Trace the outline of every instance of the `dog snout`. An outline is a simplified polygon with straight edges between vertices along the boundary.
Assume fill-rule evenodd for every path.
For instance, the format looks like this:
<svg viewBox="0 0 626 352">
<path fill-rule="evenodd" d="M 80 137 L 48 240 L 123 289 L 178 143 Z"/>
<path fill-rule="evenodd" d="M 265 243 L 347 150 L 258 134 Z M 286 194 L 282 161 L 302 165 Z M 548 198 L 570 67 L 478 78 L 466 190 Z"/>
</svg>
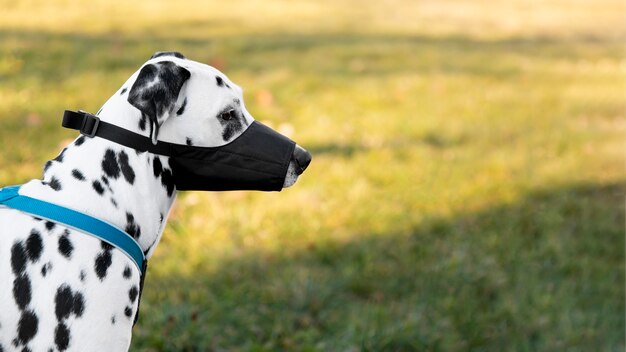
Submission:
<svg viewBox="0 0 626 352">
<path fill-rule="evenodd" d="M 298 166 L 296 170 L 297 174 L 300 175 L 304 172 L 309 165 L 312 159 L 312 157 L 310 153 L 306 150 L 298 145 L 297 144 L 293 154 L 293 158 Z"/>
</svg>

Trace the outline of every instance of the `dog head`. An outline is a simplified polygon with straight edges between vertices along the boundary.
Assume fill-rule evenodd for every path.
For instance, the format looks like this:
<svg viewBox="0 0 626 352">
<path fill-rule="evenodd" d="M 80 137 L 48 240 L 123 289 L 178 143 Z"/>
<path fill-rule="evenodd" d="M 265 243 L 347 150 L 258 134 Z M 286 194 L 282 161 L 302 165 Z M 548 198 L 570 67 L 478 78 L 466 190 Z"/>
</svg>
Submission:
<svg viewBox="0 0 626 352">
<path fill-rule="evenodd" d="M 160 141 L 202 147 L 219 147 L 234 142 L 255 121 L 244 105 L 242 89 L 227 78 L 223 73 L 208 65 L 186 59 L 182 54 L 173 52 L 159 52 L 152 56 L 131 79 L 135 78 L 128 94 L 128 102 L 141 112 L 140 129 L 148 130 L 153 143 Z M 296 144 L 285 177 L 283 188 L 293 185 L 311 161 L 311 155 L 304 149 Z"/>
</svg>

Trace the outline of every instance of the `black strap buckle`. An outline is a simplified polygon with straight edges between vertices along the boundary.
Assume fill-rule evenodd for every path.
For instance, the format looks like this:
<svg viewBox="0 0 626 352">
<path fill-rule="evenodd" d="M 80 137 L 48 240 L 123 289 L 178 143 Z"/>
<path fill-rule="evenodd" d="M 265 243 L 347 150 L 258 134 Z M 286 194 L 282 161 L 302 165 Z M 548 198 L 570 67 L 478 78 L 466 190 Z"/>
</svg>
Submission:
<svg viewBox="0 0 626 352">
<path fill-rule="evenodd" d="M 98 129 L 100 123 L 100 119 L 96 116 L 86 112 L 82 110 L 79 110 L 79 113 L 83 114 L 83 120 L 80 129 L 80 133 L 86 136 L 90 137 L 94 137 Z"/>
</svg>

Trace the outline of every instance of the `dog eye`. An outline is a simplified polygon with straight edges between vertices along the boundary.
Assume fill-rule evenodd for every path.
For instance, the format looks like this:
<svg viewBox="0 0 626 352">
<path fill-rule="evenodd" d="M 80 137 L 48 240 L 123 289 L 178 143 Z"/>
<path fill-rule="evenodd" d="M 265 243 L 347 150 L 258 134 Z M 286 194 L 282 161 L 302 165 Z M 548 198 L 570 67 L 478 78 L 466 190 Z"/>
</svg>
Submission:
<svg viewBox="0 0 626 352">
<path fill-rule="evenodd" d="M 236 111 L 233 109 L 220 113 L 219 117 L 222 119 L 227 121 L 236 118 Z"/>
</svg>

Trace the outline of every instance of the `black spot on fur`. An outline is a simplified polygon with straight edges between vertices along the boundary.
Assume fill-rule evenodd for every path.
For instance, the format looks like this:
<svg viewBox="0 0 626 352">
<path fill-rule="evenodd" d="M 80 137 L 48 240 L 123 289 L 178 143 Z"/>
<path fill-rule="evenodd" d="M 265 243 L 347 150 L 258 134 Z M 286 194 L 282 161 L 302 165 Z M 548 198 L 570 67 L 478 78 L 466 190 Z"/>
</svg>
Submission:
<svg viewBox="0 0 626 352">
<path fill-rule="evenodd" d="M 82 293 L 78 292 L 76 292 L 73 297 L 73 306 L 72 308 L 73 312 L 76 316 L 77 317 L 81 317 L 84 311 L 84 298 Z"/>
<path fill-rule="evenodd" d="M 23 311 L 18 324 L 18 341 L 24 345 L 35 336 L 38 330 L 38 318 L 34 312 L 29 310 L 29 311 Z"/>
<path fill-rule="evenodd" d="M 60 325 L 64 320 L 69 318 L 70 314 L 73 314 L 77 317 L 81 317 L 84 311 L 85 304 L 83 294 L 79 292 L 73 293 L 70 287 L 66 283 L 58 288 L 55 297 L 55 313 Z"/>
<path fill-rule="evenodd" d="M 18 276 L 25 270 L 26 266 L 27 257 L 26 252 L 22 243 L 18 242 L 13 245 L 11 251 L 11 264 L 14 275 Z"/>
<path fill-rule="evenodd" d="M 54 336 L 56 347 L 61 351 L 63 351 L 67 349 L 69 345 L 70 341 L 70 332 L 66 325 L 63 323 L 59 322 L 55 330 L 55 338 Z"/>
<path fill-rule="evenodd" d="M 126 215 L 127 220 L 127 224 L 125 228 L 125 232 L 129 234 L 134 238 L 136 239 L 140 237 L 141 233 L 140 227 L 139 226 L 135 221 L 133 214 L 127 212 Z"/>
<path fill-rule="evenodd" d="M 45 223 L 45 227 L 48 232 L 51 232 L 56 226 L 55 222 L 47 221 Z"/>
<path fill-rule="evenodd" d="M 132 315 L 132 307 L 128 306 L 127 306 L 124 311 L 124 313 L 129 319 Z"/>
<path fill-rule="evenodd" d="M 64 148 L 57 157 L 52 160 L 54 160 L 60 163 L 63 162 L 65 152 L 67 151 L 67 148 Z"/>
<path fill-rule="evenodd" d="M 133 185 L 134 183 L 135 178 L 135 174 L 132 168 L 129 164 L 129 158 L 127 154 L 123 151 L 121 151 L 118 156 L 119 162 L 120 168 L 121 166 L 121 171 L 124 177 L 129 184 Z"/>
<path fill-rule="evenodd" d="M 130 279 L 132 275 L 132 272 L 129 266 L 126 266 L 123 272 L 123 277 L 126 279 Z"/>
<path fill-rule="evenodd" d="M 30 280 L 28 276 L 24 274 L 19 276 L 15 278 L 13 288 L 13 292 L 14 298 L 20 310 L 24 310 L 31 300 L 32 291 L 31 290 L 31 284 Z"/>
<path fill-rule="evenodd" d="M 171 170 L 167 169 L 164 169 L 162 164 L 159 158 L 155 157 L 153 161 L 153 172 L 155 177 L 161 176 L 161 181 L 163 185 L 166 189 L 168 193 L 168 197 L 172 195 L 175 187 L 173 176 Z"/>
<path fill-rule="evenodd" d="M 79 170 L 75 169 L 73 169 L 72 172 L 72 176 L 76 179 L 80 181 L 84 181 L 85 179 L 84 175 Z"/>
<path fill-rule="evenodd" d="M 115 325 L 116 321 L 116 318 L 114 314 L 111 318 L 111 324 L 114 325 Z"/>
<path fill-rule="evenodd" d="M 223 118 L 219 118 L 219 121 L 223 128 L 222 137 L 224 141 L 228 141 L 237 133 L 243 130 L 244 124 L 247 124 L 243 115 L 239 111 L 232 109 L 233 114 L 230 116 L 233 117 L 225 121 Z M 219 114 L 221 115 L 230 109 L 230 108 Z"/>
<path fill-rule="evenodd" d="M 103 252 L 99 253 L 95 260 L 95 270 L 96 274 L 101 281 L 106 277 L 107 271 L 110 266 L 111 266 L 112 262 L 112 256 L 110 250 L 104 250 Z"/>
<path fill-rule="evenodd" d="M 139 127 L 141 131 L 145 131 L 146 129 L 147 120 L 147 116 L 143 113 L 141 114 L 141 118 L 139 122 Z"/>
<path fill-rule="evenodd" d="M 224 126 L 224 129 L 222 133 L 222 137 L 224 141 L 229 141 L 232 137 L 236 131 L 236 130 L 231 124 Z"/>
<path fill-rule="evenodd" d="M 167 169 L 165 169 L 162 174 L 162 184 L 166 187 L 167 191 L 169 197 L 171 197 L 175 188 L 175 185 L 173 177 L 171 170 Z"/>
<path fill-rule="evenodd" d="M 192 146 L 193 144 L 192 140 L 190 139 L 192 138 L 187 137 L 186 139 L 186 143 L 188 146 Z"/>
<path fill-rule="evenodd" d="M 101 247 L 103 250 L 110 251 L 114 248 L 112 245 L 104 241 L 100 241 Z"/>
<path fill-rule="evenodd" d="M 133 286 L 129 291 L 129 297 L 131 302 L 134 302 L 137 297 L 138 293 L 138 289 L 137 286 Z"/>
<path fill-rule="evenodd" d="M 52 268 L 52 264 L 53 263 L 49 262 L 43 265 L 42 264 L 41 273 L 44 278 L 47 274 Z"/>
<path fill-rule="evenodd" d="M 84 136 L 80 135 L 82 136 L 79 136 L 76 140 L 74 144 L 76 145 L 74 146 L 79 146 L 83 144 L 85 141 L 86 140 Z"/>
<path fill-rule="evenodd" d="M 222 78 L 218 76 L 216 76 L 216 80 L 217 86 L 222 87 L 224 86 L 224 82 Z"/>
<path fill-rule="evenodd" d="M 41 236 L 39 232 L 33 229 L 30 235 L 26 241 L 26 251 L 29 258 L 32 262 L 37 261 L 41 255 L 43 247 Z"/>
<path fill-rule="evenodd" d="M 62 186 L 60 182 L 57 178 L 53 176 L 50 181 L 47 185 L 56 191 L 60 191 L 62 188 Z"/>
<path fill-rule="evenodd" d="M 81 270 L 79 276 L 80 281 L 83 282 L 84 282 L 86 278 L 86 274 L 85 270 Z"/>
<path fill-rule="evenodd" d="M 112 204 L 115 208 L 118 208 L 118 204 L 116 200 L 113 198 L 110 199 L 110 200 Z"/>
<path fill-rule="evenodd" d="M 95 180 L 94 182 L 93 180 L 92 186 L 96 192 L 100 195 L 101 195 L 104 193 L 104 189 L 101 183 L 97 180 Z"/>
<path fill-rule="evenodd" d="M 51 162 L 50 160 L 46 162 L 44 166 L 43 172 L 45 173 L 52 165 L 52 160 Z"/>
<path fill-rule="evenodd" d="M 128 90 L 126 89 L 128 88 L 124 87 L 121 92 L 120 95 L 122 95 Z"/>
<path fill-rule="evenodd" d="M 61 285 L 57 290 L 55 297 L 55 312 L 58 322 L 68 318 L 73 308 L 73 295 L 72 291 L 68 285 Z"/>
<path fill-rule="evenodd" d="M 178 115 L 182 115 L 184 113 L 186 106 L 187 102 L 187 98 L 185 98 L 181 106 L 177 112 L 175 113 Z"/>
<path fill-rule="evenodd" d="M 153 168 L 154 176 L 157 177 L 158 177 L 162 174 L 163 170 L 162 164 L 159 158 L 157 157 L 155 157 L 153 163 Z"/>
<path fill-rule="evenodd" d="M 107 177 L 103 175 L 102 177 L 101 175 L 101 180 L 102 182 L 106 187 L 109 191 L 113 193 L 113 191 L 110 185 L 109 181 Z"/>
<path fill-rule="evenodd" d="M 64 257 L 69 258 L 71 257 L 74 248 L 71 242 L 68 237 L 67 233 L 59 237 L 58 244 L 58 250 Z"/>
<path fill-rule="evenodd" d="M 102 162 L 102 168 L 105 174 L 109 177 L 116 179 L 120 176 L 121 171 L 115 153 L 112 149 L 107 149 L 104 158 Z"/>
</svg>

